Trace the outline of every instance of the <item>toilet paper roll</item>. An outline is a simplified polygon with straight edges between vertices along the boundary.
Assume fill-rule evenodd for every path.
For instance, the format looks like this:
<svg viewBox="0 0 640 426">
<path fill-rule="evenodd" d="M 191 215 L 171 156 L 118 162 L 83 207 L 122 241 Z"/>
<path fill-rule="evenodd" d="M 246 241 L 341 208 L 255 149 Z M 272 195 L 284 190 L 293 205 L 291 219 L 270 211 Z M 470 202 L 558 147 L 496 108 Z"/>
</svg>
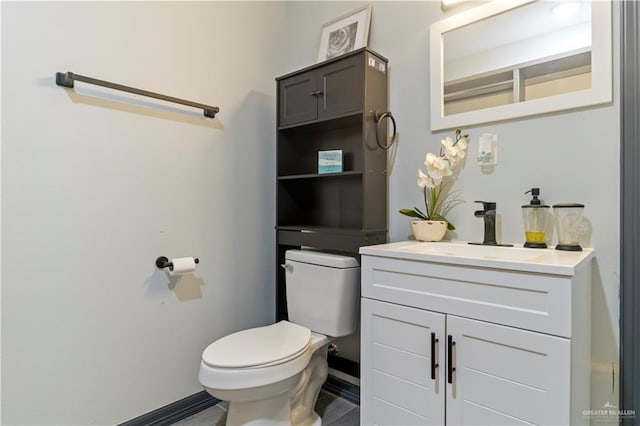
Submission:
<svg viewBox="0 0 640 426">
<path fill-rule="evenodd" d="M 179 275 L 192 272 L 196 269 L 196 263 L 194 257 L 185 257 L 183 258 L 178 258 L 170 259 L 173 265 L 173 269 L 169 271 L 170 275 Z"/>
</svg>

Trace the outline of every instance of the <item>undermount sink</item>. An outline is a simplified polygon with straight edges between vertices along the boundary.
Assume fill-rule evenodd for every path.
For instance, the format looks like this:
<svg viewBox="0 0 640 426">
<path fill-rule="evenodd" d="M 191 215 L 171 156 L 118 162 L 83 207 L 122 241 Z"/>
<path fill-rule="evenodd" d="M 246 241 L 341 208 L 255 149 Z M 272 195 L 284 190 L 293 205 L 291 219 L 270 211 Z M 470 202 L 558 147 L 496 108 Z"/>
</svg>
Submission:
<svg viewBox="0 0 640 426">
<path fill-rule="evenodd" d="M 470 245 L 466 243 L 457 242 L 423 242 L 407 248 L 407 250 L 428 253 L 439 255 L 476 258 L 506 260 L 533 261 L 547 254 L 547 250 L 534 250 L 526 248 L 483 245 Z"/>
<path fill-rule="evenodd" d="M 471 245 L 465 242 L 456 241 L 450 242 L 430 242 L 405 241 L 394 243 L 362 247 L 359 253 L 369 255 L 402 258 L 421 261 L 432 261 L 446 263 L 502 269 L 513 269 L 553 274 L 572 275 L 578 267 L 592 257 L 593 252 L 590 248 L 579 252 L 558 251 L 553 248 L 541 249 L 525 248 L 520 246 L 512 247 L 481 245 Z"/>
</svg>

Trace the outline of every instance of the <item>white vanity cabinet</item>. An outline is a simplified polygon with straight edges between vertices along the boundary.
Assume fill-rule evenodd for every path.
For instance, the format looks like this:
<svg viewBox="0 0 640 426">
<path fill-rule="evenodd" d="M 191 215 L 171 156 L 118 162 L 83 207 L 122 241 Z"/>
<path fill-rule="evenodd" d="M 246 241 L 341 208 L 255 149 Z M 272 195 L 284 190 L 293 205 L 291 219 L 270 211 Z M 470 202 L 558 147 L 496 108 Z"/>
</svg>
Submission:
<svg viewBox="0 0 640 426">
<path fill-rule="evenodd" d="M 495 250 L 483 247 L 469 248 L 460 244 L 403 242 L 362 248 L 361 393 L 361 425 L 526 425 L 572 425 L 589 423 L 582 411 L 589 409 L 590 361 L 590 299 L 592 250 L 575 253 L 518 248 Z"/>
</svg>

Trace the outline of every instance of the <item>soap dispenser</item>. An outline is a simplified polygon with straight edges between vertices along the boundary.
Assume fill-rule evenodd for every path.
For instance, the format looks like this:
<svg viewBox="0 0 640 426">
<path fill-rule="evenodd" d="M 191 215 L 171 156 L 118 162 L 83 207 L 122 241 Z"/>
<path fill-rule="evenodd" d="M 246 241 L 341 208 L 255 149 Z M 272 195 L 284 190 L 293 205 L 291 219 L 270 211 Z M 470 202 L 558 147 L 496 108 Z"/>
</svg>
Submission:
<svg viewBox="0 0 640 426">
<path fill-rule="evenodd" d="M 539 188 L 533 188 L 524 194 L 532 193 L 532 198 L 529 204 L 522 206 L 522 210 L 525 232 L 525 237 L 526 241 L 523 247 L 534 248 L 547 248 L 546 237 L 547 222 L 549 214 L 549 206 L 543 204 L 539 198 L 540 192 Z"/>
</svg>

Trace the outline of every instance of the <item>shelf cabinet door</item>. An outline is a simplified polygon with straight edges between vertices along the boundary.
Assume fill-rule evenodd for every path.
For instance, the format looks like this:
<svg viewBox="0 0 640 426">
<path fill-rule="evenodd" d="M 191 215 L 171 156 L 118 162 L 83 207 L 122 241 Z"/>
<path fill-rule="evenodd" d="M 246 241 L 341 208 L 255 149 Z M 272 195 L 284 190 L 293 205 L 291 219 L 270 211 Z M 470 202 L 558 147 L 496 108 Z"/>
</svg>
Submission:
<svg viewBox="0 0 640 426">
<path fill-rule="evenodd" d="M 361 333 L 361 425 L 443 425 L 445 421 L 445 353 L 446 339 L 444 334 L 445 316 L 441 314 L 363 298 L 361 308 L 362 312 Z M 435 358 L 431 357 L 432 345 L 431 332 L 439 339 L 434 348 Z M 435 379 L 431 377 L 432 361 L 440 365 L 435 370 Z"/>
<path fill-rule="evenodd" d="M 543 425 L 571 424 L 570 411 L 570 376 L 571 372 L 570 357 L 571 343 L 569 339 L 448 315 L 446 320 L 447 335 L 451 335 L 455 344 L 452 350 L 453 383 L 447 385 L 446 420 L 447 425 L 528 425 L 532 424 Z"/>
<path fill-rule="evenodd" d="M 329 118 L 361 110 L 363 106 L 364 77 L 363 70 L 363 59 L 362 54 L 332 63 L 318 70 L 321 96 L 318 96 L 318 118 L 321 119 Z"/>
<path fill-rule="evenodd" d="M 281 80 L 279 84 L 279 126 L 284 126 L 316 120 L 318 116 L 317 72 L 310 71 Z"/>
<path fill-rule="evenodd" d="M 324 66 L 282 79 L 278 82 L 279 109 L 278 123 L 280 127 L 328 119 L 362 111 L 364 100 L 364 82 L 363 55 L 360 54 L 330 63 Z"/>
</svg>

